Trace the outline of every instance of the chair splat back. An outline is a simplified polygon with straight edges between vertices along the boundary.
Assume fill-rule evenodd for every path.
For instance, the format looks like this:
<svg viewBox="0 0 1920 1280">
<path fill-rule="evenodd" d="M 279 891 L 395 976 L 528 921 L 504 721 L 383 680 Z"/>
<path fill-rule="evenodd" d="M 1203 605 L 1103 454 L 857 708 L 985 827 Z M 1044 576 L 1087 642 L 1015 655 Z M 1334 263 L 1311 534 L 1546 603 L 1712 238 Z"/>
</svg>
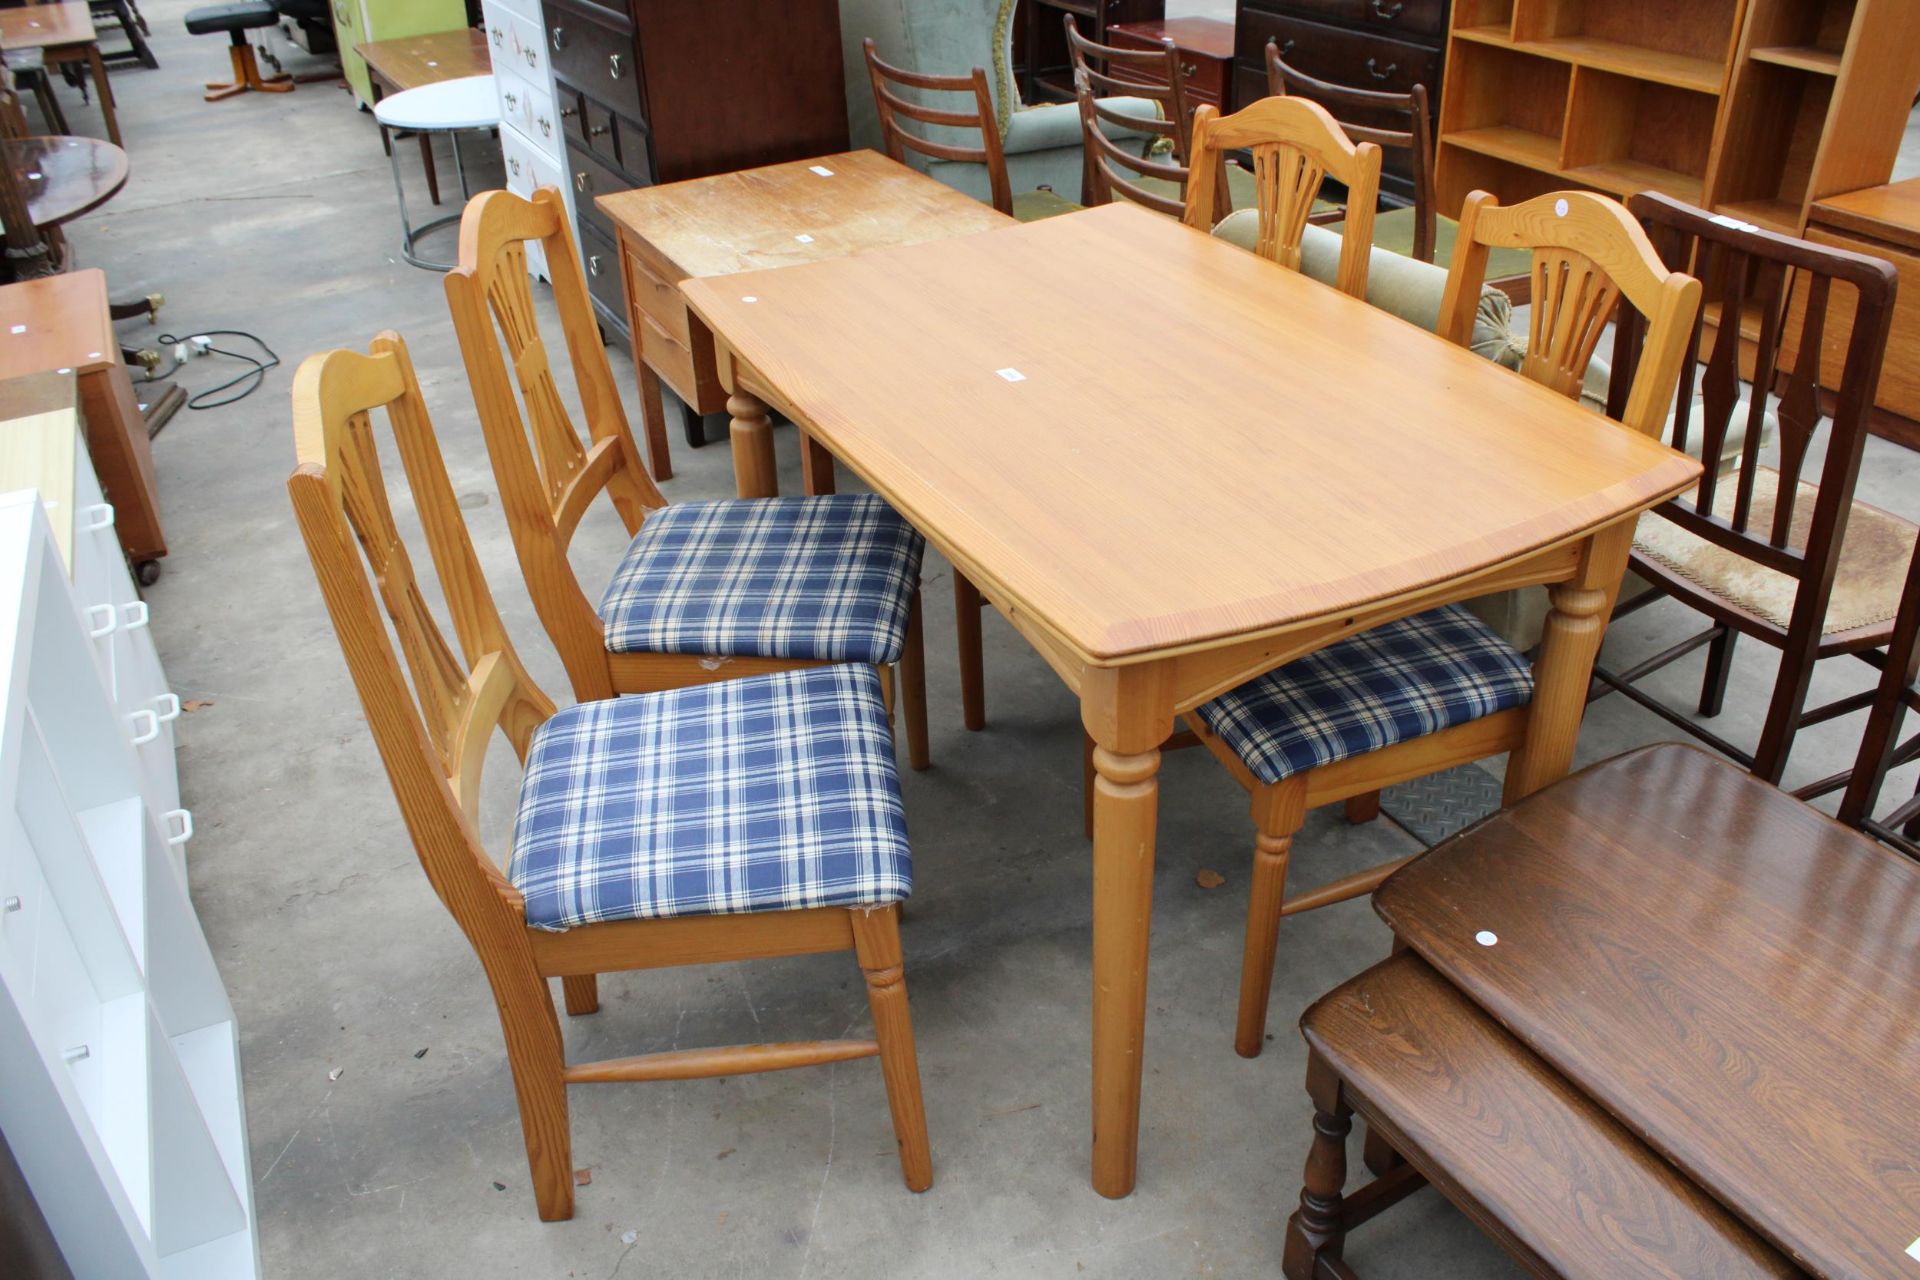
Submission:
<svg viewBox="0 0 1920 1280">
<path fill-rule="evenodd" d="M 1565 396 L 1578 398 L 1587 366 L 1616 310 L 1637 312 L 1650 325 L 1646 359 L 1637 370 L 1617 418 L 1634 429 L 1658 439 L 1677 380 L 1689 329 L 1699 311 L 1700 283 L 1682 271 L 1669 270 L 1625 207 L 1606 197 L 1579 191 L 1552 192 L 1506 208 L 1486 192 L 1472 192 L 1462 210 L 1458 240 L 1440 313 L 1440 334 L 1465 346 L 1471 331 L 1491 247 L 1532 250 L 1532 282 L 1528 350 L 1521 372 Z"/>
<path fill-rule="evenodd" d="M 422 864 L 435 890 L 477 947 L 522 932 L 518 893 L 481 849 L 475 827 L 479 780 L 492 733 L 501 729 L 523 760 L 534 732 L 555 707 L 527 674 L 502 625 L 456 503 L 406 349 L 398 334 L 381 333 L 366 355 L 340 349 L 308 358 L 297 371 L 292 394 L 297 463 L 287 485 L 301 532 L 370 727 Z M 450 646 L 426 602 L 390 502 L 369 415 L 374 408 L 386 408 L 464 660 Z M 389 626 L 405 662 L 395 656 Z"/>
<path fill-rule="evenodd" d="M 559 190 L 542 187 L 530 200 L 496 189 L 471 201 L 461 222 L 460 265 L 445 276 L 445 290 L 515 549 L 536 610 L 559 649 L 578 699 L 610 697 L 598 613 L 573 572 L 566 551 L 583 516 L 603 492 L 609 496 L 629 534 L 637 533 L 647 514 L 667 504 L 641 463 L 598 331 Z M 539 241 L 546 251 L 565 344 L 588 430 L 584 442 L 555 382 L 549 347 L 538 326 L 525 261 L 526 242 Z"/>
<path fill-rule="evenodd" d="M 874 95 L 886 155 L 904 165 L 908 148 L 933 159 L 984 164 L 989 172 L 993 208 L 1006 215 L 1013 215 L 1013 198 L 1000 131 L 985 69 L 977 66 L 966 76 L 918 73 L 880 60 L 872 38 L 863 39 L 864 56 Z M 902 120 L 979 132 L 981 143 L 975 148 L 928 138 L 903 127 Z M 897 89 L 971 96 L 971 109 L 938 109 L 902 96 Z"/>
<path fill-rule="evenodd" d="M 1381 158 L 1378 144 L 1351 141 L 1324 107 L 1301 97 L 1268 97 L 1225 117 L 1208 103 L 1195 110 L 1190 156 L 1192 176 L 1188 186 L 1184 222 L 1201 230 L 1212 230 L 1217 189 L 1224 184 L 1224 159 L 1227 152 L 1244 148 L 1252 154 L 1258 210 L 1256 252 L 1291 270 L 1299 270 L 1304 229 L 1323 181 L 1330 176 L 1347 186 L 1349 203 L 1337 285 L 1350 296 L 1365 299 Z"/>
</svg>

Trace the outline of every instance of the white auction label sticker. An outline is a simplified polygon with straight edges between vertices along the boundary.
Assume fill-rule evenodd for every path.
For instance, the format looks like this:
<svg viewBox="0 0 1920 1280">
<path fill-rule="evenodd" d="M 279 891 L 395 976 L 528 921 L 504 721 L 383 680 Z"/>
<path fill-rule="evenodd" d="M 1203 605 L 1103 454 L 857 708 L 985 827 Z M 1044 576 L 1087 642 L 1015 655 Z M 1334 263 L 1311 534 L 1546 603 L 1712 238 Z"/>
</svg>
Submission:
<svg viewBox="0 0 1920 1280">
<path fill-rule="evenodd" d="M 814 165 L 810 167 L 810 172 L 822 177 L 829 177 L 834 176 L 833 171 L 821 165 Z"/>
<path fill-rule="evenodd" d="M 1017 382 L 1025 380 L 1025 375 L 1015 368 L 1008 367 L 996 370 L 997 375 L 1009 383 Z"/>
<path fill-rule="evenodd" d="M 1497 935 L 1491 931 L 1482 930 L 1475 933 L 1475 941 L 1481 945 L 1487 947 L 1494 946 L 1498 941 Z"/>
<path fill-rule="evenodd" d="M 811 243 L 815 240 L 811 235 L 802 233 L 795 236 L 795 240 L 800 243 Z"/>
</svg>

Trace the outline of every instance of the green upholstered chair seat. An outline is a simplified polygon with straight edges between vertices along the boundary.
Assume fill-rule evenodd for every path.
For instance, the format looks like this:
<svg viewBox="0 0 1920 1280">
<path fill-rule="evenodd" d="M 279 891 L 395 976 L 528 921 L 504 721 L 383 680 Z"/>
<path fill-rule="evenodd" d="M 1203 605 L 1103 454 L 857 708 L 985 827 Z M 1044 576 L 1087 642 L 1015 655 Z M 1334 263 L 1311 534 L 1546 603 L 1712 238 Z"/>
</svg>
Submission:
<svg viewBox="0 0 1920 1280">
<path fill-rule="evenodd" d="M 1415 236 L 1416 212 L 1412 205 L 1378 212 L 1375 219 L 1373 238 L 1374 245 L 1405 256 L 1412 256 Z M 1496 249 L 1490 251 L 1485 279 L 1496 280 L 1529 273 L 1531 269 L 1531 252 L 1521 249 Z M 1458 228 L 1457 220 L 1438 215 L 1435 227 L 1433 264 L 1444 269 L 1450 266 Z M 1343 224 L 1333 223 L 1327 229 L 1338 230 Z"/>
<path fill-rule="evenodd" d="M 1029 191 L 1016 191 L 1013 195 L 1013 215 L 1016 220 L 1023 223 L 1036 221 L 1080 210 L 1083 206 L 1066 199 L 1051 191 L 1036 189 Z"/>
</svg>

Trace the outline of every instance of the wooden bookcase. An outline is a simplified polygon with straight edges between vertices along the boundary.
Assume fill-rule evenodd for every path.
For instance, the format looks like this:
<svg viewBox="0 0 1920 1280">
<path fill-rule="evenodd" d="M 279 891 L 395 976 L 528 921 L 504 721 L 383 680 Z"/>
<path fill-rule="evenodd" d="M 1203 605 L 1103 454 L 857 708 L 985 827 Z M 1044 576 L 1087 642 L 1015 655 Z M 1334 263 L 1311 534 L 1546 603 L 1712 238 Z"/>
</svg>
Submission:
<svg viewBox="0 0 1920 1280">
<path fill-rule="evenodd" d="M 1776 230 L 1801 234 L 1811 202 L 1827 195 L 1887 181 L 1920 72 L 1920 43 L 1901 23 L 1908 0 L 1456 0 L 1448 42 L 1436 172 L 1439 208 L 1454 215 L 1470 191 L 1485 188 L 1509 203 L 1564 186 L 1582 187 L 1621 197 L 1651 189 Z"/>
</svg>

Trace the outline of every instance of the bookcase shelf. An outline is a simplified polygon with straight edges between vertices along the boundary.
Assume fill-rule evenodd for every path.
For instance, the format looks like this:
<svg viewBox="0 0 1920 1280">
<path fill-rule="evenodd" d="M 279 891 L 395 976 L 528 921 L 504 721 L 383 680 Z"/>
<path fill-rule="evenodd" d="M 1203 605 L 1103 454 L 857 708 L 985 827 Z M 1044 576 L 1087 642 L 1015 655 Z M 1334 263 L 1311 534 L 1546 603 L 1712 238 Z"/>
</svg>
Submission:
<svg viewBox="0 0 1920 1280">
<path fill-rule="evenodd" d="M 1830 76 L 1838 76 L 1842 62 L 1840 53 L 1815 46 L 1770 46 L 1752 49 L 1749 56 L 1752 60 Z"/>
</svg>

